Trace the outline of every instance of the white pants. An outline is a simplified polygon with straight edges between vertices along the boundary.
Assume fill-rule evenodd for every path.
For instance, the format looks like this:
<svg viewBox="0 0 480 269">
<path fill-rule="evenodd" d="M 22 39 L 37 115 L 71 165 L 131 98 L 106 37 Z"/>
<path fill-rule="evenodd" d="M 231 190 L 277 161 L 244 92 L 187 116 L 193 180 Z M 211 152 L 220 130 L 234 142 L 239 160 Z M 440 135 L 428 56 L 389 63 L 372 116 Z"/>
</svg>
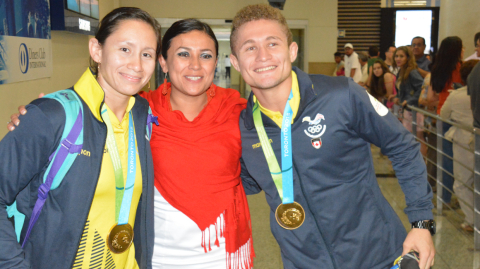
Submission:
<svg viewBox="0 0 480 269">
<path fill-rule="evenodd" d="M 168 269 L 222 269 L 226 268 L 226 258 L 225 239 L 219 236 L 220 247 L 214 245 L 216 238 L 215 229 L 215 225 L 210 225 L 210 240 L 212 250 L 206 253 L 201 245 L 202 239 L 202 232 L 194 221 L 168 203 L 155 187 L 154 204 L 154 220 L 155 230 L 154 249 L 152 262 L 153 268 Z M 221 215 L 216 221 L 220 221 Z M 208 228 L 206 234 L 208 236 Z"/>
<path fill-rule="evenodd" d="M 468 167 L 472 168 L 474 163 L 474 154 L 471 152 L 459 146 L 460 145 L 464 147 L 474 149 L 468 144 L 459 142 L 454 140 L 453 145 L 453 156 L 456 161 L 453 162 L 453 167 L 455 179 L 453 187 L 455 193 L 459 199 L 460 206 L 465 215 L 465 221 L 470 224 L 473 225 L 474 214 L 472 209 L 473 205 L 473 191 L 465 186 L 473 187 L 473 173 L 457 162 L 460 162 Z M 467 203 L 463 202 L 466 201 Z"/>
</svg>

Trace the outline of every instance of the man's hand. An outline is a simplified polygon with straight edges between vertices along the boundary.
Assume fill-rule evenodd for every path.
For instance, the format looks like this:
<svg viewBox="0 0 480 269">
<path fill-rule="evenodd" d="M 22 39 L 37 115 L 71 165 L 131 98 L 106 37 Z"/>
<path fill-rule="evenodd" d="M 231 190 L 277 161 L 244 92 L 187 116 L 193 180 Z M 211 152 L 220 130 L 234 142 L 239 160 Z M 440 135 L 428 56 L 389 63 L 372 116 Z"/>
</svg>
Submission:
<svg viewBox="0 0 480 269">
<path fill-rule="evenodd" d="M 420 260 L 419 265 L 420 269 L 429 269 L 434 263 L 435 249 L 433 243 L 432 237 L 429 230 L 425 229 L 413 228 L 408 234 L 403 244 L 403 251 L 402 256 L 413 250 L 418 251 Z"/>
<path fill-rule="evenodd" d="M 14 130 L 16 126 L 18 126 L 20 122 L 19 117 L 21 115 L 25 115 L 27 112 L 26 108 L 25 110 L 25 105 L 21 105 L 23 106 L 19 106 L 18 109 L 19 113 L 12 114 L 10 118 L 10 122 L 8 122 L 7 127 L 9 131 L 13 131 Z M 44 93 L 40 93 L 38 98 L 41 98 L 46 95 Z"/>
</svg>

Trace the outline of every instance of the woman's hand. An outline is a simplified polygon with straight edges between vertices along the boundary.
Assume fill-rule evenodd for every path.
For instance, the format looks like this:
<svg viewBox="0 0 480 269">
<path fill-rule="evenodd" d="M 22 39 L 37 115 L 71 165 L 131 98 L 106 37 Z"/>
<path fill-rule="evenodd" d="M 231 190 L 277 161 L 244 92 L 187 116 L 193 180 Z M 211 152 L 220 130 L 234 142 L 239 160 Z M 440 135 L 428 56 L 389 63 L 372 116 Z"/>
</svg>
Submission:
<svg viewBox="0 0 480 269">
<path fill-rule="evenodd" d="M 388 102 L 395 102 L 395 99 L 399 99 L 395 97 L 397 96 L 395 95 L 390 95 L 388 98 Z"/>
</svg>

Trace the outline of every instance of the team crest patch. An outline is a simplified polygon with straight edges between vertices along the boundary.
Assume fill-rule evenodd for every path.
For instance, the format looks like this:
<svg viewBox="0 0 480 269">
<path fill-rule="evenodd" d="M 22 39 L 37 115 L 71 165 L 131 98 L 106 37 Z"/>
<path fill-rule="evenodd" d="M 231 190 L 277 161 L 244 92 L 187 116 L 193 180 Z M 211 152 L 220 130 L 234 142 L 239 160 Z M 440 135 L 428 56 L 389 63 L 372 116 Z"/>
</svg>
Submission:
<svg viewBox="0 0 480 269">
<path fill-rule="evenodd" d="M 374 97 L 368 93 L 367 93 L 369 97 L 371 103 L 375 110 L 379 115 L 383 117 L 384 116 L 389 112 L 388 108 L 386 107 L 381 103 Z"/>
<path fill-rule="evenodd" d="M 322 145 L 322 141 L 321 138 L 313 138 L 315 139 L 311 139 L 312 146 L 316 149 L 320 149 L 321 145 Z"/>
<path fill-rule="evenodd" d="M 311 138 L 311 142 L 312 146 L 316 149 L 320 148 L 322 144 L 322 141 L 320 137 L 325 133 L 326 129 L 326 125 L 321 123 L 322 120 L 325 120 L 325 117 L 321 114 L 319 113 L 318 112 L 313 120 L 308 116 L 304 117 L 301 122 L 308 122 L 308 126 L 304 131 L 307 136 Z"/>
</svg>

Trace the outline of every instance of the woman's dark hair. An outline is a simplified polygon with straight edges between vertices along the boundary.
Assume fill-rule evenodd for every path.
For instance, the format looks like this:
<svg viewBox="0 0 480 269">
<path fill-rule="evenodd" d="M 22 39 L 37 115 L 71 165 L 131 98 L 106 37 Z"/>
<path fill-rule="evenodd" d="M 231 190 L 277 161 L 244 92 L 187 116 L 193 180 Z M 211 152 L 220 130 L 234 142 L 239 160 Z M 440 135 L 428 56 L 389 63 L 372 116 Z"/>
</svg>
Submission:
<svg viewBox="0 0 480 269">
<path fill-rule="evenodd" d="M 376 98 L 379 99 L 385 96 L 387 92 L 386 91 L 384 76 L 387 73 L 391 73 L 388 67 L 384 62 L 383 60 L 379 59 L 374 62 L 372 66 L 372 74 L 373 72 L 373 67 L 376 63 L 380 64 L 383 71 L 382 77 L 378 77 L 373 74 L 372 77 L 371 85 L 370 90 L 371 95 Z"/>
<path fill-rule="evenodd" d="M 452 73 L 456 68 L 458 63 L 461 62 L 461 55 L 463 46 L 462 41 L 459 37 L 455 36 L 451 36 L 446 38 L 442 41 L 439 49 L 432 63 L 431 76 L 431 82 L 432 88 L 435 92 L 440 93 L 444 88 L 447 83 L 452 77 Z"/>
<path fill-rule="evenodd" d="M 167 30 L 163 38 L 162 47 L 162 52 L 161 50 L 162 55 L 165 60 L 167 59 L 167 54 L 169 47 L 170 49 L 171 42 L 176 36 L 196 30 L 206 33 L 207 35 L 211 37 L 215 44 L 215 50 L 216 48 L 215 54 L 218 59 L 218 42 L 213 31 L 209 25 L 200 21 L 196 19 L 185 19 L 176 22 Z"/>
<path fill-rule="evenodd" d="M 142 21 L 146 23 L 152 27 L 156 35 L 157 42 L 156 53 L 156 59 L 160 55 L 161 49 L 161 26 L 151 15 L 144 11 L 138 8 L 132 7 L 122 7 L 113 10 L 109 13 L 101 20 L 99 28 L 96 33 L 95 37 L 100 45 L 103 45 L 108 37 L 113 33 L 121 22 L 127 20 L 135 20 Z M 98 73 L 98 65 L 99 64 L 90 59 L 90 66 L 93 72 L 96 74 Z"/>
</svg>

